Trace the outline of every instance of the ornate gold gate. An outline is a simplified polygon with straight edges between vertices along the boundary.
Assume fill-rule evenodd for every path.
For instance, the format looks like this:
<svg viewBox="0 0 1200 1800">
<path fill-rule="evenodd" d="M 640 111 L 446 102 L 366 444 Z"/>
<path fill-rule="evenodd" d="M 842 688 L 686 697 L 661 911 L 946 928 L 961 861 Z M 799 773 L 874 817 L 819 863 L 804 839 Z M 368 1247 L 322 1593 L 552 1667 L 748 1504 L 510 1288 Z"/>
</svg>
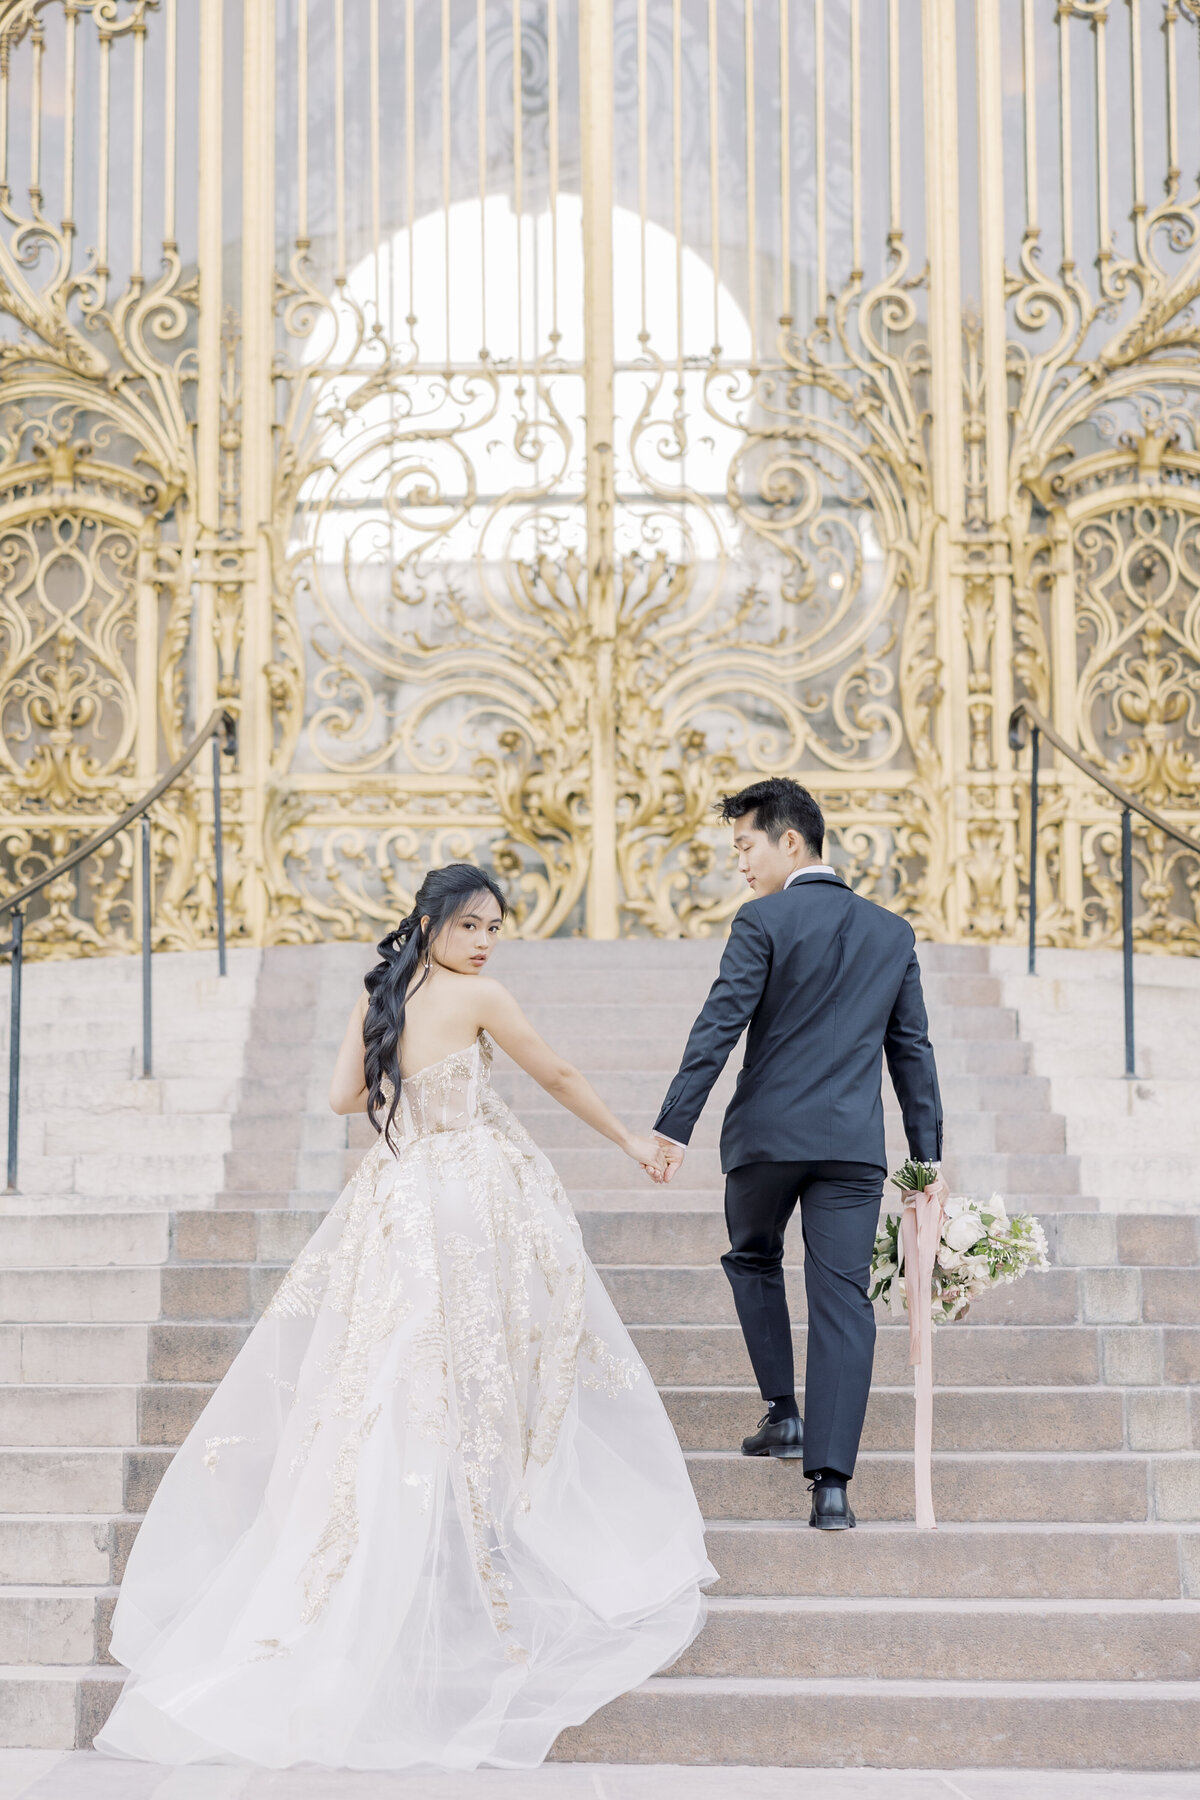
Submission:
<svg viewBox="0 0 1200 1800">
<path fill-rule="evenodd" d="M 1200 292 L 1200 5 L 1182 0 L 235 0 L 0 0 L 0 881 L 27 880 L 131 799 L 219 699 L 240 715 L 238 766 L 229 783 L 233 926 L 250 942 L 371 934 L 402 908 L 427 862 L 476 857 L 500 871 L 524 932 L 702 934 L 721 927 L 742 896 L 709 809 L 718 791 L 757 772 L 793 772 L 819 793 L 846 874 L 932 937 L 1000 939 L 1018 930 L 1025 869 L 1007 711 L 1027 693 L 1084 752 L 1193 831 L 1200 822 L 1193 738 L 1200 705 L 1200 343 L 1190 308 Z M 1046 931 L 1056 943 L 1115 941 L 1114 819 L 1101 796 L 1052 762 L 1044 770 Z M 196 945 L 213 932 L 210 817 L 201 789 L 164 804 L 155 818 L 155 921 L 163 945 Z M 131 945 L 138 873 L 127 845 L 61 883 L 28 936 L 50 953 Z M 1200 935 L 1200 867 L 1146 832 L 1137 838 L 1143 942 L 1190 949 Z"/>
</svg>

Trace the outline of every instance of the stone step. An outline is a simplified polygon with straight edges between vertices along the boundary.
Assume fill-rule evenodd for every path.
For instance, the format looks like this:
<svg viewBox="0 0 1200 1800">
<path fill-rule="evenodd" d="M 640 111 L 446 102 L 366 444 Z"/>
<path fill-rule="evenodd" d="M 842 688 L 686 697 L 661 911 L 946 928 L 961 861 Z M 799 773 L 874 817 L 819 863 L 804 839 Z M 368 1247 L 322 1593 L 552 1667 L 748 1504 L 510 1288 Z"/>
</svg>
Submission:
<svg viewBox="0 0 1200 1800">
<path fill-rule="evenodd" d="M 46 1445 L 75 1446 L 128 1445 L 139 1441 L 138 1386 L 41 1386 L 26 1384 L 18 1386 L 0 1386 L 0 1445 L 26 1447 Z"/>
<path fill-rule="evenodd" d="M 627 1325 L 670 1324 L 733 1324 L 735 1319 L 731 1290 L 721 1268 L 599 1266 L 599 1272 Z M 1107 1275 L 1114 1272 L 1053 1269 L 1029 1275 L 1015 1284 L 998 1287 L 972 1304 L 969 1314 L 953 1328 L 970 1328 L 970 1323 L 1071 1324 L 1080 1316 L 1081 1288 L 1093 1274 Z M 807 1318 L 802 1270 L 793 1266 L 786 1273 L 788 1299 L 794 1321 Z M 1088 1322 L 1126 1322 L 1123 1305 L 1118 1319 L 1106 1318 L 1103 1309 Z M 1139 1272 L 1120 1270 L 1119 1275 Z"/>
<path fill-rule="evenodd" d="M 1200 1328 L 1144 1326 L 1034 1326 L 974 1324 L 971 1328 L 942 1330 L 935 1336 L 934 1359 L 935 1379 L 939 1386 L 1085 1386 L 1101 1383 L 1113 1388 L 1160 1389 L 1200 1382 Z M 739 1326 L 660 1325 L 633 1327 L 631 1335 L 655 1382 L 667 1385 L 752 1385 L 751 1367 Z M 881 1387 L 902 1387 L 910 1381 L 908 1325 L 889 1323 L 878 1328 L 873 1380 Z M 796 1326 L 793 1338 L 798 1385 L 804 1380 L 806 1332 Z"/>
<path fill-rule="evenodd" d="M 239 1322 L 257 1318 L 286 1271 L 290 1256 L 277 1262 L 178 1262 L 164 1266 L 13 1268 L 0 1270 L 0 1322 L 19 1324 L 137 1324 L 161 1319 Z M 975 1301 L 958 1330 L 977 1324 L 1064 1325 L 1200 1325 L 1200 1267 L 1054 1267 L 998 1287 Z M 627 1325 L 718 1325 L 734 1323 L 730 1287 L 719 1265 L 596 1264 Z M 806 1317 L 802 1268 L 787 1264 L 789 1302 L 798 1321 Z M 276 1216 L 293 1224 L 296 1215 L 281 1212 Z"/>
<path fill-rule="evenodd" d="M 938 1388 L 935 1407 L 934 1448 L 950 1451 L 989 1451 L 999 1445 L 1020 1445 L 1032 1452 L 1191 1451 L 1200 1408 L 1193 1414 L 1187 1393 L 1162 1389 L 1054 1388 Z M 0 1386 L 0 1444 L 15 1446 L 179 1446 L 213 1394 L 214 1383 L 171 1381 L 102 1386 Z M 736 1450 L 742 1437 L 756 1428 L 763 1409 L 757 1390 L 750 1387 L 663 1387 L 666 1409 L 685 1451 Z M 904 1451 L 914 1440 L 912 1388 L 876 1385 L 872 1390 L 862 1441 L 865 1450 Z"/>
<path fill-rule="evenodd" d="M 670 1671 L 675 1677 L 852 1678 L 963 1681 L 1200 1681 L 1200 1602 L 1183 1599 L 1024 1600 L 840 1599 L 795 1597 L 718 1598 L 711 1599 L 707 1627 Z M 74 1640 L 60 1627 L 45 1631 L 44 1645 Z M 80 1606 L 74 1635 L 82 1637 L 85 1620 Z M 5 1641 L 0 1613 L 0 1644 Z"/>
<path fill-rule="evenodd" d="M 914 1533 L 910 1524 L 863 1521 L 853 1539 L 810 1532 L 805 1520 L 708 1523 L 708 1551 L 721 1576 L 711 1595 L 1030 1599 L 1200 1599 L 1200 1530 L 1147 1521 L 1114 1525 L 956 1523 L 941 1519 L 937 1534 Z M 103 1587 L 118 1581 L 140 1520 L 135 1514 L 0 1514 L 0 1583 Z"/>
<path fill-rule="evenodd" d="M 1080 1176 L 1108 1209 L 1113 1210 L 1144 1189 L 1148 1178 L 1146 1151 L 1108 1150 L 1093 1154 L 1089 1148 L 1079 1158 Z M 1200 1174 L 1195 1153 L 1168 1154 L 1169 1145 L 1153 1155 L 1152 1174 L 1155 1208 L 1173 1207 L 1194 1214 L 1200 1207 Z"/>
<path fill-rule="evenodd" d="M 227 1111 L 209 1114 L 171 1115 L 148 1113 L 65 1119 L 61 1116 L 46 1125 L 42 1138 L 45 1156 L 70 1156 L 79 1159 L 102 1155 L 129 1157 L 199 1156 L 212 1157 L 225 1154 L 232 1146 L 231 1122 Z"/>
<path fill-rule="evenodd" d="M 72 1323 L 95 1322 L 134 1323 L 159 1318 L 162 1308 L 162 1272 L 158 1267 L 64 1268 L 0 1269 L 0 1320 L 27 1323 Z"/>
<path fill-rule="evenodd" d="M 513 994 L 524 1009 L 545 1005 L 612 1005 L 615 984 L 612 970 L 576 969 L 566 985 L 561 974 L 544 969 L 517 969 L 505 953 L 488 968 Z M 700 1010 L 716 972 L 717 958 L 713 956 L 711 968 L 650 968 L 620 973 L 621 1003 L 642 1008 L 680 1006 Z M 967 1007 L 1000 1008 L 1005 1005 L 1002 979 L 987 972 L 924 972 L 922 984 L 929 1008 Z"/>
<path fill-rule="evenodd" d="M 1195 1448 L 1189 1396 L 1181 1391 L 1086 1388 L 956 1388 L 939 1384 L 934 1407 L 934 1448 L 946 1451 L 988 1452 L 1000 1447 L 1022 1447 L 1031 1452 L 1189 1451 Z M 738 1449 L 741 1439 L 756 1429 L 765 1408 L 755 1387 L 663 1387 L 662 1398 L 684 1451 L 721 1451 Z M 913 1389 L 876 1385 L 872 1388 L 862 1438 L 864 1450 L 903 1451 L 911 1447 L 914 1435 Z"/>
<path fill-rule="evenodd" d="M 1200 1599 L 1200 1531 L 1147 1521 L 1110 1525 L 1063 1523 L 1008 1524 L 956 1522 L 940 1517 L 937 1532 L 915 1532 L 910 1524 L 863 1521 L 852 1535 L 810 1531 L 806 1516 L 789 1521 L 710 1521 L 706 1531 L 709 1556 L 722 1577 L 709 1593 L 721 1595 L 1027 1599 Z"/>
<path fill-rule="evenodd" d="M 1200 1455 L 1179 1452 L 1148 1455 L 1133 1453 L 999 1452 L 935 1452 L 934 1491 L 939 1517 L 949 1521 L 1113 1524 L 1151 1519 L 1182 1523 L 1200 1520 Z M 174 1451 L 146 1444 L 138 1447 L 0 1449 L 0 1511 L 12 1513 L 144 1512 Z M 717 1451 L 687 1453 L 688 1469 L 706 1518 L 756 1520 L 807 1519 L 811 1500 L 799 1465 Z M 861 1455 L 854 1481 L 854 1504 L 864 1519 L 902 1520 L 913 1517 L 912 1454 L 873 1451 Z"/>
<path fill-rule="evenodd" d="M 654 1205 L 622 1211 L 611 1208 L 594 1212 L 576 1208 L 586 1247 L 594 1262 L 692 1265 L 717 1262 L 729 1245 L 723 1217 L 709 1206 L 693 1214 L 663 1208 L 661 1202 L 674 1197 L 680 1177 L 652 1195 Z M 1065 1210 L 1044 1220 L 1052 1261 L 1061 1266 L 1113 1269 L 1119 1266 L 1200 1267 L 1200 1248 L 1196 1219 L 1163 1215 L 1103 1215 Z M 800 1259 L 798 1225 L 792 1221 L 788 1255 Z M 885 1186 L 883 1211 L 894 1211 L 899 1196 L 890 1184 Z"/>
<path fill-rule="evenodd" d="M 950 1386 L 1107 1386 L 1148 1390 L 1200 1382 L 1200 1327 L 1076 1325 L 1063 1326 L 984 1326 L 938 1332 L 935 1342 L 935 1370 L 938 1383 Z M 249 1323 L 185 1323 L 161 1321 L 137 1324 L 31 1325 L 0 1327 L 0 1381 L 47 1384 L 220 1381 L 249 1332 Z M 655 1381 L 668 1385 L 750 1386 L 752 1373 L 739 1326 L 729 1325 L 635 1325 L 632 1336 Z M 904 1386 L 910 1378 L 907 1325 L 888 1322 L 878 1328 L 874 1378 L 879 1387 Z M 806 1332 L 799 1325 L 794 1332 L 797 1379 L 803 1381 Z"/>
<path fill-rule="evenodd" d="M 1050 1110 L 1050 1081 L 1041 1075 L 1019 1073 L 1009 1075 L 949 1072 L 939 1057 L 939 1078 L 946 1117 L 980 1112 L 1044 1112 Z M 587 1076 L 613 1110 L 628 1114 L 655 1112 L 678 1065 L 674 1062 L 659 1072 L 662 1086 L 647 1088 L 647 1077 L 620 1068 L 589 1071 Z M 550 1110 L 571 1118 L 561 1107 L 552 1107 L 544 1089 L 505 1059 L 496 1058 L 492 1083 L 523 1119 L 533 1113 Z M 705 1117 L 712 1117 L 719 1127 L 721 1111 L 731 1095 L 741 1056 L 735 1050 L 705 1109 Z M 295 1089 L 287 1084 L 254 1084 L 256 1090 L 262 1085 L 264 1110 L 285 1106 L 289 1093 L 294 1101 Z M 889 1083 L 885 1080 L 885 1114 L 898 1118 L 898 1110 Z"/>
<path fill-rule="evenodd" d="M 655 1037 L 675 1038 L 681 1051 L 699 1010 L 695 1000 L 662 1002 L 649 1007 L 635 994 L 627 995 L 622 982 L 620 999 L 613 999 L 611 982 L 608 998 L 600 1001 L 565 1000 L 537 1001 L 526 1008 L 531 1023 L 555 1047 L 584 1033 L 596 1044 L 643 1035 L 649 1012 L 653 1016 Z M 946 1040 L 964 1039 L 994 1041 L 1014 1040 L 1018 1034 L 1016 1009 L 999 1005 L 931 1004 L 927 1008 L 930 1036 L 935 1046 Z M 282 1042 L 295 1032 L 294 1012 L 281 1012 L 275 1015 L 256 1015 L 256 1024 L 267 1023 Z"/>
<path fill-rule="evenodd" d="M 0 1381 L 9 1382 L 85 1384 L 103 1382 L 137 1382 L 147 1379 L 149 1364 L 148 1328 L 146 1324 L 37 1324 L 0 1326 Z"/>
<path fill-rule="evenodd" d="M 0 1585 L 34 1584 L 94 1587 L 108 1587 L 118 1578 L 119 1568 L 115 1542 L 119 1526 L 131 1538 L 136 1519 L 109 1519 L 88 1514 L 35 1516 L 12 1514 L 0 1515 Z"/>
<path fill-rule="evenodd" d="M 902 1680 L 671 1677 L 668 1673 L 603 1708 L 584 1724 L 561 1734 L 552 1753 L 553 1760 L 698 1765 L 720 1762 L 748 1766 L 831 1768 L 852 1764 L 894 1768 L 1193 1769 L 1200 1728 L 1200 1682 L 969 1682 Z"/>
<path fill-rule="evenodd" d="M 109 1624 L 117 1590 L 56 1585 L 0 1587 L 0 1662 L 4 1665 L 85 1665 L 109 1660 L 107 1654 Z"/>
<path fill-rule="evenodd" d="M 125 1676 L 122 1670 L 95 1665 L 61 1665 L 49 1667 L 0 1666 L 0 1748 L 87 1750 L 115 1703 Z"/>
<path fill-rule="evenodd" d="M 127 1510 L 126 1467 L 130 1452 L 119 1448 L 80 1449 L 42 1448 L 0 1449 L 0 1513 L 34 1515 L 59 1514 L 98 1514 L 107 1516 Z"/>
<path fill-rule="evenodd" d="M 0 1320 L 28 1323 L 137 1323 L 165 1319 L 245 1320 L 257 1318 L 286 1272 L 286 1265 L 252 1264 L 219 1264 L 172 1265 L 161 1268 L 68 1268 L 0 1270 Z"/>
<path fill-rule="evenodd" d="M 947 1521 L 1113 1523 L 1151 1518 L 1178 1522 L 1200 1520 L 1200 1455 L 1182 1453 L 1147 1456 L 1125 1451 L 1101 1454 L 1018 1452 L 1014 1450 L 977 1453 L 934 1452 L 934 1489 L 936 1514 Z M 688 1469 L 704 1516 L 710 1519 L 808 1519 L 811 1501 L 799 1464 L 714 1451 L 687 1453 Z M 913 1477 L 911 1452 L 873 1452 L 860 1455 L 853 1486 L 853 1504 L 864 1519 L 909 1520 L 913 1515 Z"/>
<path fill-rule="evenodd" d="M 124 1265 L 150 1265 L 165 1262 L 168 1252 L 168 1216 L 161 1212 L 139 1212 L 134 1214 L 39 1216 L 0 1214 L 0 1268 Z"/>
<path fill-rule="evenodd" d="M 978 1196 L 998 1192 L 1006 1196 L 1029 1193 L 1075 1196 L 1080 1193 L 1079 1160 L 1068 1155 L 956 1153 L 948 1151 L 943 1159 L 943 1171 L 953 1193 Z"/>
</svg>

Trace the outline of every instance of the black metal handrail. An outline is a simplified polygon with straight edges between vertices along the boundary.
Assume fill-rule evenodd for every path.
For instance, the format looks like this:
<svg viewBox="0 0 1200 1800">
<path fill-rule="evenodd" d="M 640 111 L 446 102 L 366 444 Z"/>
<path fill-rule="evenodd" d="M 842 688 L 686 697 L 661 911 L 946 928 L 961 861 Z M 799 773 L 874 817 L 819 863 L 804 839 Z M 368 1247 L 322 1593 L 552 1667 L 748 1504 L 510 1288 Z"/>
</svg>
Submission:
<svg viewBox="0 0 1200 1800">
<path fill-rule="evenodd" d="M 81 863 L 140 818 L 141 822 L 142 934 L 142 1077 L 152 1075 L 152 932 L 150 808 L 192 764 L 207 741 L 212 743 L 213 820 L 219 976 L 227 974 L 220 777 L 220 756 L 236 751 L 236 721 L 225 708 L 217 708 L 180 756 L 150 790 L 113 821 L 48 870 L 10 896 L 0 898 L 0 915 L 12 913 L 12 937 L 0 946 L 0 955 L 11 958 L 10 1031 L 8 1106 L 7 1193 L 16 1193 L 19 1114 L 21 998 L 25 904 L 46 887 Z"/>
<path fill-rule="evenodd" d="M 1031 729 L 1031 763 L 1028 973 L 1036 974 L 1037 854 L 1039 759 L 1040 738 L 1044 737 L 1066 759 L 1115 798 L 1121 805 L 1122 927 L 1125 1040 L 1125 1077 L 1135 1077 L 1133 942 L 1132 814 L 1137 811 L 1146 821 L 1200 856 L 1200 842 L 1114 781 L 1067 743 L 1035 706 L 1024 700 L 1018 702 L 1010 715 L 1008 736 L 1011 750 L 1018 753 L 1024 745 L 1026 721 Z"/>
</svg>

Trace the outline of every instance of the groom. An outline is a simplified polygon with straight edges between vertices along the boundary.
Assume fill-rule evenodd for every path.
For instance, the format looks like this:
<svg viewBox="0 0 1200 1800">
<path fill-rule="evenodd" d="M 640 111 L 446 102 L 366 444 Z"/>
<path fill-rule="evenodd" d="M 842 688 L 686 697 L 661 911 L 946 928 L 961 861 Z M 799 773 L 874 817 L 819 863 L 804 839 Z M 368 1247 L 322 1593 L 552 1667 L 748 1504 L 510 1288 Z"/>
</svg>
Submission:
<svg viewBox="0 0 1200 1800">
<path fill-rule="evenodd" d="M 842 1530 L 856 1523 L 845 1492 L 854 1469 L 871 1380 L 876 1328 L 867 1283 L 887 1167 L 881 1092 L 881 1053 L 886 1056 L 913 1158 L 937 1162 L 942 1153 L 942 1109 L 912 930 L 902 918 L 855 894 L 822 858 L 824 819 L 813 797 L 794 780 L 772 777 L 720 801 L 719 816 L 732 826 L 739 868 L 756 897 L 735 915 L 715 983 L 694 1026 L 654 1128 L 667 1145 L 667 1181 L 674 1175 L 713 1084 L 746 1025 L 750 1024 L 745 1061 L 723 1122 L 721 1149 L 730 1250 L 722 1259 L 767 1415 L 741 1448 L 746 1455 L 801 1458 L 814 1487 L 810 1525 Z M 782 1269 L 785 1227 L 799 1204 L 808 1309 L 805 1424 L 795 1400 L 792 1337 Z"/>
</svg>

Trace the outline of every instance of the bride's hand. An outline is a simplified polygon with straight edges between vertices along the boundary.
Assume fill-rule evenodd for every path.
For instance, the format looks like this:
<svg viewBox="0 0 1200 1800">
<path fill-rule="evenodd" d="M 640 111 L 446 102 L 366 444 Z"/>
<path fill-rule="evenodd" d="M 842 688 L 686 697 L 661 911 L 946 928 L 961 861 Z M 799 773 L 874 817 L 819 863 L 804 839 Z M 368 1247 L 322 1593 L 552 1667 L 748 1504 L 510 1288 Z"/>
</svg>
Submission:
<svg viewBox="0 0 1200 1800">
<path fill-rule="evenodd" d="M 653 1180 L 661 1181 L 666 1169 L 665 1145 L 659 1139 L 649 1134 L 629 1134 L 622 1146 L 626 1154 L 639 1163 Z"/>
</svg>

